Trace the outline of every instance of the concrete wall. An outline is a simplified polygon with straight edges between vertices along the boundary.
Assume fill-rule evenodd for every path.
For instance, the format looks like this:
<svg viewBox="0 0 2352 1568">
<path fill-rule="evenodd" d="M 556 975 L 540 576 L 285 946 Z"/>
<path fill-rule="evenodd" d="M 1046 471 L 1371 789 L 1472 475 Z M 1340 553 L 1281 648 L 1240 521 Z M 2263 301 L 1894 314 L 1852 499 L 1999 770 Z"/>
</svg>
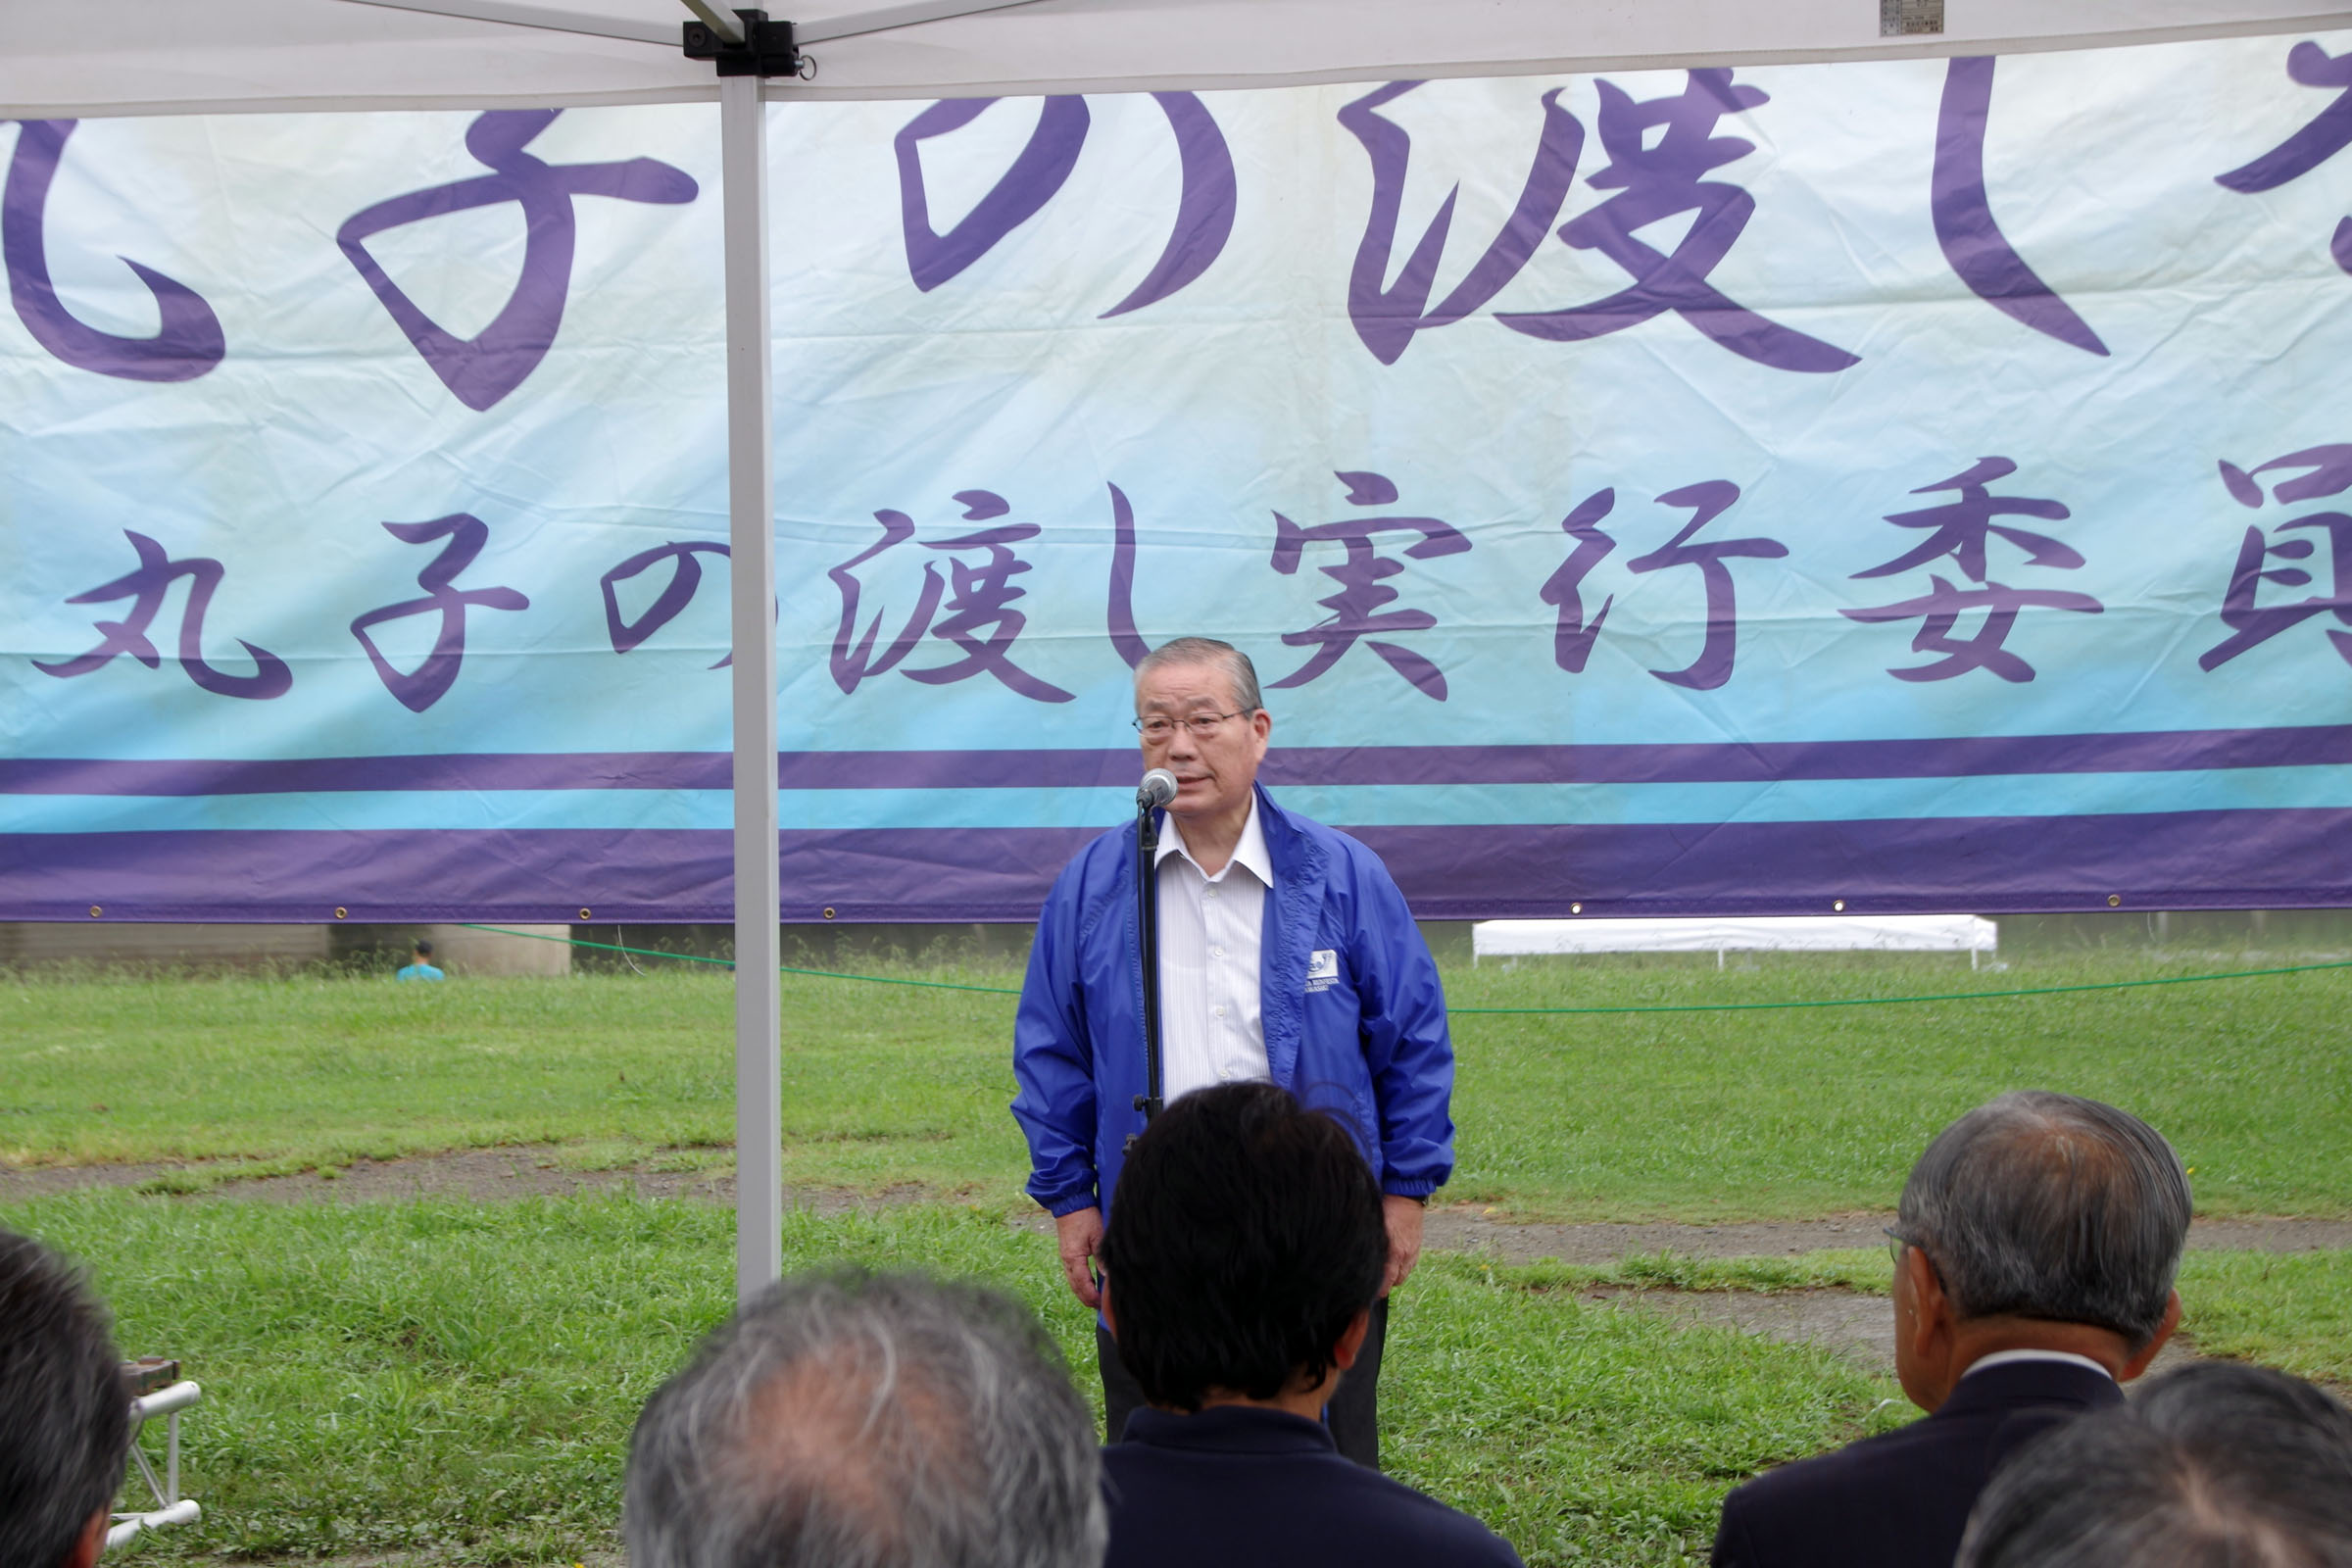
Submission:
<svg viewBox="0 0 2352 1568">
<path fill-rule="evenodd" d="M 564 940 L 547 941 L 476 931 L 454 925 L 375 926 L 278 924 L 172 924 L 92 920 L 85 924 L 65 922 L 0 923 L 0 965 L 74 962 L 140 967 L 278 968 L 321 963 L 361 971 L 382 967 L 385 973 L 409 961 L 410 942 L 421 935 L 435 943 L 437 963 L 453 975 L 565 975 L 571 972 L 572 951 Z M 567 925 L 514 926 L 513 931 L 562 939 L 569 937 Z"/>
<path fill-rule="evenodd" d="M 85 923 L 43 922 L 0 923 L 0 963 L 81 962 L 103 964 L 258 967 L 322 961 L 330 956 L 330 932 L 320 926 L 267 924 L 171 924 L 92 920 Z"/>
<path fill-rule="evenodd" d="M 511 936 L 469 929 L 464 926 L 435 924 L 414 928 L 414 934 L 431 941 L 435 949 L 434 963 L 454 978 L 470 975 L 568 975 L 572 968 L 572 949 L 566 944 L 571 930 L 567 925 L 519 925 L 504 928 L 523 935 Z M 398 961 L 408 962 L 405 952 Z M 536 936 L 559 940 L 537 940 Z"/>
</svg>

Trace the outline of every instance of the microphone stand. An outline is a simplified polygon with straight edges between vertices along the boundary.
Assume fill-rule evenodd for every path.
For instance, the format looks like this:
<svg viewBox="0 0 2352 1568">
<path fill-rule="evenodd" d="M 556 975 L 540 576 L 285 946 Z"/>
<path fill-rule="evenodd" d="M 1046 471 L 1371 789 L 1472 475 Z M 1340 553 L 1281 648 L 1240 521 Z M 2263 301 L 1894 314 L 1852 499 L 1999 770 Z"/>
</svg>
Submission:
<svg viewBox="0 0 2352 1568">
<path fill-rule="evenodd" d="M 1147 1074 L 1147 1092 L 1134 1098 L 1133 1105 L 1149 1123 L 1163 1105 L 1159 993 L 1156 878 L 1155 870 L 1158 834 L 1154 806 L 1139 799 L 1136 831 L 1136 870 L 1138 952 L 1141 967 L 1144 1040 Z"/>
</svg>

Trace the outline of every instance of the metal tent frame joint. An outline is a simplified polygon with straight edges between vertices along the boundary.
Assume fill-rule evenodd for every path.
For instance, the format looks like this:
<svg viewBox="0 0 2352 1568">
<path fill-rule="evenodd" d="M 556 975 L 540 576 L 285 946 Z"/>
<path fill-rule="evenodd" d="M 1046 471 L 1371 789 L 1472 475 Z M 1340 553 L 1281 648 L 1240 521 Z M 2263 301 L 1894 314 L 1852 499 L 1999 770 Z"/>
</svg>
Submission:
<svg viewBox="0 0 2352 1568">
<path fill-rule="evenodd" d="M 796 47 L 794 23 L 770 19 L 761 10 L 735 10 L 744 35 L 740 41 L 730 41 L 703 21 L 688 21 L 682 24 L 683 52 L 688 59 L 713 62 L 718 76 L 802 77 L 813 74 L 813 62 Z"/>
</svg>

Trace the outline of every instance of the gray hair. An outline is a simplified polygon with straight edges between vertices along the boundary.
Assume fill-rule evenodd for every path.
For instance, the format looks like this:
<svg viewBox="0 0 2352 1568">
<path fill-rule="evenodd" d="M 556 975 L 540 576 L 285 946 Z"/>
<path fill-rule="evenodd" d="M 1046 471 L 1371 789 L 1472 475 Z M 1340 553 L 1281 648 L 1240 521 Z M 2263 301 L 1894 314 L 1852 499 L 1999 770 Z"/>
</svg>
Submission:
<svg viewBox="0 0 2352 1568">
<path fill-rule="evenodd" d="M 2352 1563 L 2352 1411 L 2313 1385 L 2265 1368 L 2209 1362 L 2159 1378 L 2132 1405 L 2077 1419 L 2019 1450 L 1980 1498 L 1958 1555 L 1957 1568 L 2341 1568 Z"/>
<path fill-rule="evenodd" d="M 1200 664 L 1222 665 L 1229 678 L 1239 710 L 1250 714 L 1263 708 L 1261 692 L 1252 662 L 1246 654 L 1226 641 L 1197 636 L 1186 636 L 1170 640 L 1148 653 L 1135 668 L 1135 678 L 1139 683 L 1150 671 L 1170 664 L 1190 665 Z"/>
<path fill-rule="evenodd" d="M 844 1268 L 801 1274 L 770 1287 L 705 1340 L 691 1363 L 649 1399 L 631 1435 L 622 1528 L 633 1568 L 1096 1568 L 1107 1539 L 1093 1423 L 1051 1340 L 1020 1305 L 981 1286 Z"/>
<path fill-rule="evenodd" d="M 51 1568 L 65 1559 L 93 1516 L 109 1506 L 121 1483 L 130 1439 L 129 1396 L 105 1308 L 67 1260 L 29 1238 L 0 1230 L 0 1565 Z"/>
<path fill-rule="evenodd" d="M 1940 1132 L 1914 1168 L 1900 1198 L 1898 1234 L 1928 1252 L 1960 1318 L 2006 1315 L 2098 1326 L 2122 1335 L 2135 1349 L 2149 1342 L 2161 1326 L 2190 1221 L 2191 1201 L 2185 1171 L 2172 1147 L 2147 1124 L 2120 1109 L 2080 1097 L 2031 1090 L 2005 1095 L 1964 1115 Z"/>
</svg>

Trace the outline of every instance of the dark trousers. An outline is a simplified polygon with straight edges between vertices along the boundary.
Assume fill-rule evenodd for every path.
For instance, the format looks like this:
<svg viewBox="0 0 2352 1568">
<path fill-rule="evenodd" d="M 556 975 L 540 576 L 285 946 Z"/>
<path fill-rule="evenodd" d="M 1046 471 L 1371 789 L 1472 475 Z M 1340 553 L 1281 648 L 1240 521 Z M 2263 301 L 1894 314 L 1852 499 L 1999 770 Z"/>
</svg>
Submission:
<svg viewBox="0 0 2352 1568">
<path fill-rule="evenodd" d="M 1324 1416 L 1341 1454 L 1373 1470 L 1380 1470 L 1377 1389 L 1390 1304 L 1384 1296 L 1372 1307 L 1368 1332 L 1353 1367 L 1344 1375 Z M 1098 1360 L 1105 1397 L 1107 1441 L 1121 1440 L 1129 1414 L 1147 1403 L 1143 1392 L 1120 1359 L 1112 1336 L 1097 1322 Z"/>
</svg>

